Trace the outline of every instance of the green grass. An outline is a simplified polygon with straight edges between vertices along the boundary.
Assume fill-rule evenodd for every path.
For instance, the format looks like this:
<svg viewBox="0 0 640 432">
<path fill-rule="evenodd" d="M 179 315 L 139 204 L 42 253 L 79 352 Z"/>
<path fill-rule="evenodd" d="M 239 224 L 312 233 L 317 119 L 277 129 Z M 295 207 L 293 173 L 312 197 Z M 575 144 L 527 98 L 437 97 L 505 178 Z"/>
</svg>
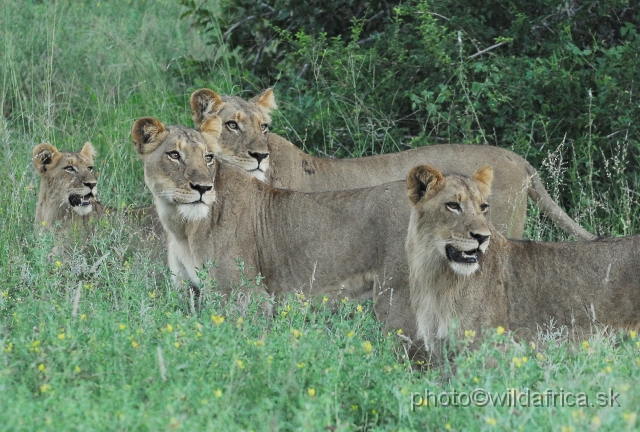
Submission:
<svg viewBox="0 0 640 432">
<path fill-rule="evenodd" d="M 567 342 L 549 332 L 533 346 L 518 343 L 490 328 L 479 349 L 468 350 L 472 337 L 454 343 L 460 350 L 450 368 L 429 369 L 408 360 L 397 335 L 385 335 L 367 305 L 342 304 L 335 314 L 324 304 L 292 296 L 278 301 L 276 317 L 268 322 L 258 317 L 254 303 L 245 312 L 208 291 L 195 312 L 186 294 L 171 287 L 167 268 L 154 262 L 149 252 L 128 247 L 129 231 L 115 222 L 98 222 L 95 232 L 59 256 L 51 256 L 52 237 L 32 233 L 38 180 L 29 158 L 34 145 L 48 140 L 62 150 L 76 150 L 88 139 L 99 149 L 100 197 L 107 205 L 148 204 L 152 198 L 143 186 L 142 165 L 134 153 L 129 134 L 134 118 L 150 114 L 167 123 L 191 124 L 186 101 L 193 90 L 180 80 L 179 56 L 207 56 L 214 48 L 205 46 L 196 31 L 179 19 L 180 7 L 170 1 L 118 2 L 3 2 L 0 16 L 0 99 L 3 111 L 0 121 L 0 314 L 0 425 L 2 430 L 396 430 L 444 429 L 459 430 L 638 430 L 640 339 L 623 335 L 597 335 L 587 341 Z M 477 387 L 496 394 L 509 389 L 585 393 L 592 403 L 598 392 L 618 392 L 620 407 L 415 407 L 425 392 L 470 392 Z M 618 164 L 611 164 L 612 188 L 629 198 L 624 207 L 597 196 L 598 204 L 617 212 L 622 225 L 632 226 L 634 198 L 617 179 L 626 168 L 623 141 Z M 545 238 L 559 235 L 534 209 L 528 227 L 530 237 Z M 203 77 L 202 81 L 222 92 L 236 89 L 221 65 L 219 76 Z M 573 161 L 561 164 L 551 158 L 545 174 L 559 166 L 563 173 L 552 176 L 561 188 L 563 178 L 572 176 Z M 574 210 L 593 226 L 601 226 L 586 206 Z"/>
</svg>

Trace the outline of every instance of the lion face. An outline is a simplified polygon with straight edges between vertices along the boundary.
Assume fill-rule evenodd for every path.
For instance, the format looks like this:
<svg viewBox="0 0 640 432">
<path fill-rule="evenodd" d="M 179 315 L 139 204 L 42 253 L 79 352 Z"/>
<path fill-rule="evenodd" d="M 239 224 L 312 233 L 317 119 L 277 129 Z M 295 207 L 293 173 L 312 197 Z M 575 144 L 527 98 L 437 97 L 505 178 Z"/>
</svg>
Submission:
<svg viewBox="0 0 640 432">
<path fill-rule="evenodd" d="M 493 174 L 491 167 L 487 166 L 476 171 L 472 179 L 460 176 L 449 176 L 445 179 L 441 173 L 432 167 L 424 165 L 412 169 L 407 179 L 407 183 L 409 198 L 413 206 L 412 225 L 417 227 L 417 234 L 423 237 L 419 243 L 422 247 L 435 249 L 435 254 L 430 250 L 431 255 L 437 256 L 458 275 L 469 276 L 479 269 L 479 256 L 487 251 L 491 234 L 485 215 L 489 207 L 485 199 L 489 195 Z"/>
<path fill-rule="evenodd" d="M 132 129 L 132 135 L 137 151 L 144 161 L 145 181 L 152 192 L 159 210 L 166 209 L 174 209 L 185 221 L 198 221 L 207 217 L 216 198 L 214 183 L 216 167 L 213 150 L 198 132 L 192 129 L 180 126 L 165 126 L 156 119 L 145 117 L 135 122 Z M 219 134 L 220 120 L 216 117 L 207 120 L 203 126 L 213 141 L 214 134 Z"/>
<path fill-rule="evenodd" d="M 214 154 L 222 160 L 237 166 L 243 169 L 262 181 L 266 181 L 270 161 L 269 157 L 268 134 L 271 121 L 269 114 L 271 110 L 276 108 L 273 92 L 270 88 L 249 102 L 236 96 L 221 97 L 209 89 L 201 89 L 192 94 L 190 102 L 194 123 L 201 128 L 203 123 L 208 119 L 216 115 L 221 119 L 222 127 L 220 140 L 213 140 L 209 143 Z M 206 141 L 208 136 L 203 135 Z"/>
<path fill-rule="evenodd" d="M 96 153 L 91 143 L 86 142 L 79 153 L 60 152 L 53 145 L 46 143 L 36 146 L 33 151 L 33 162 L 41 178 L 41 190 L 40 199 L 47 202 L 39 202 L 39 206 L 50 207 L 50 212 L 61 213 L 68 211 L 72 211 L 84 217 L 92 212 L 92 203 L 97 197 L 97 181 L 94 175 L 94 164 L 93 159 Z"/>
</svg>

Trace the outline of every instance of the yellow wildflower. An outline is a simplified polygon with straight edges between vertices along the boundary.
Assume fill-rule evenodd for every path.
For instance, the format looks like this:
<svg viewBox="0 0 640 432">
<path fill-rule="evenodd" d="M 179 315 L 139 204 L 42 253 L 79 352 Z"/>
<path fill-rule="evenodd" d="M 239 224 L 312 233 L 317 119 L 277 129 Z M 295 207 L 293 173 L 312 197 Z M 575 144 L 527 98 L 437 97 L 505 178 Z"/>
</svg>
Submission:
<svg viewBox="0 0 640 432">
<path fill-rule="evenodd" d="M 46 369 L 44 364 L 41 364 L 38 366 L 38 370 L 41 372 L 45 372 Z"/>
<path fill-rule="evenodd" d="M 64 340 L 65 338 L 65 334 L 64 332 L 60 334 L 59 333 L 58 338 L 60 340 Z"/>
<path fill-rule="evenodd" d="M 211 316 L 212 320 L 216 326 L 220 325 L 224 322 L 225 318 L 221 316 L 215 315 Z"/>
<path fill-rule="evenodd" d="M 11 342 L 10 341 L 6 347 L 5 347 L 4 351 L 7 352 L 11 352 L 13 347 L 13 343 Z"/>
<path fill-rule="evenodd" d="M 582 344 L 583 349 L 588 350 L 589 348 L 589 342 L 587 341 L 583 341 Z"/>
<path fill-rule="evenodd" d="M 293 335 L 294 337 L 299 338 L 303 336 L 303 333 L 297 329 L 291 328 L 290 331 Z"/>
<path fill-rule="evenodd" d="M 476 336 L 476 332 L 473 330 L 465 330 L 464 335 L 466 339 L 471 339 L 475 337 Z"/>
<path fill-rule="evenodd" d="M 132 347 L 134 348 L 138 348 L 139 346 L 139 345 L 136 341 L 132 340 L 131 343 Z"/>
<path fill-rule="evenodd" d="M 173 327 L 171 324 L 167 324 L 166 329 L 168 332 L 172 332 L 174 328 Z"/>
<path fill-rule="evenodd" d="M 80 320 L 86 320 L 87 317 L 86 314 L 82 313 L 84 314 L 81 314 L 80 318 L 82 319 Z"/>
<path fill-rule="evenodd" d="M 40 389 L 41 393 L 45 393 L 49 391 L 51 388 L 51 386 L 47 384 L 43 384 L 45 385 L 40 386 Z"/>
<path fill-rule="evenodd" d="M 180 347 L 180 343 L 179 342 L 175 342 L 174 345 L 177 349 L 178 348 Z"/>
<path fill-rule="evenodd" d="M 239 317 L 236 322 L 236 327 L 238 328 L 242 327 L 244 323 L 244 319 L 243 317 Z"/>
<path fill-rule="evenodd" d="M 354 337 L 355 336 L 355 332 L 354 331 L 350 331 L 347 333 L 347 337 L 350 338 Z"/>
<path fill-rule="evenodd" d="M 496 329 L 496 331 L 498 335 L 502 335 L 505 331 L 504 327 L 500 326 L 499 325 Z"/>
<path fill-rule="evenodd" d="M 308 390 L 308 394 L 312 397 L 314 397 L 316 392 L 314 388 L 309 388 Z"/>
<path fill-rule="evenodd" d="M 363 309 L 361 305 L 357 305 L 356 310 L 359 314 L 360 313 L 364 310 Z"/>
<path fill-rule="evenodd" d="M 400 335 L 404 334 L 403 333 L 403 331 L 401 328 L 397 330 L 397 334 Z"/>
<path fill-rule="evenodd" d="M 56 261 L 55 263 L 56 267 L 61 267 L 62 264 L 61 261 Z"/>
<path fill-rule="evenodd" d="M 326 297 L 325 295 L 323 298 L 323 303 L 327 303 L 328 299 L 327 295 Z"/>
<path fill-rule="evenodd" d="M 126 329 L 126 325 L 124 324 L 119 324 L 119 328 L 120 330 L 124 330 Z"/>
<path fill-rule="evenodd" d="M 271 355 L 267 357 L 267 363 L 270 364 L 271 364 L 273 360 L 273 355 L 272 357 Z"/>
<path fill-rule="evenodd" d="M 74 370 L 75 370 L 76 373 L 80 373 L 81 372 L 81 368 L 80 367 L 76 365 Z"/>
<path fill-rule="evenodd" d="M 237 365 L 240 369 L 244 369 L 245 366 L 244 365 L 242 360 L 237 360 L 236 365 L 237 363 Z"/>
<path fill-rule="evenodd" d="M 497 425 L 497 423 L 496 419 L 489 417 L 488 416 L 485 420 L 487 424 L 493 426 Z"/>
<path fill-rule="evenodd" d="M 373 349 L 371 342 L 367 341 L 363 342 L 362 346 L 365 353 L 370 353 Z"/>
<path fill-rule="evenodd" d="M 629 332 L 630 337 L 631 339 L 635 339 L 637 335 L 637 332 L 633 330 Z"/>
<path fill-rule="evenodd" d="M 223 394 L 221 390 L 220 389 L 216 389 L 214 393 L 214 394 L 217 398 L 221 398 Z"/>
</svg>

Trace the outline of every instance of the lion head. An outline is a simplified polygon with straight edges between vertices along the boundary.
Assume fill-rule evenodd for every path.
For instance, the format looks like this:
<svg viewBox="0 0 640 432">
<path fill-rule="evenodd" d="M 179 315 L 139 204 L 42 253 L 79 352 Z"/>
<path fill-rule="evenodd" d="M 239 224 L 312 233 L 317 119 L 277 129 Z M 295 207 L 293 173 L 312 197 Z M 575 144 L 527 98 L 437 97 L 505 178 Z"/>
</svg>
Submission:
<svg viewBox="0 0 640 432">
<path fill-rule="evenodd" d="M 211 207 L 216 199 L 214 184 L 216 165 L 214 157 L 214 149 L 208 144 L 216 141 L 221 129 L 220 119 L 216 116 L 207 119 L 201 126 L 203 135 L 192 129 L 181 126 L 164 126 L 159 120 L 149 117 L 141 118 L 135 122 L 132 128 L 132 136 L 136 150 L 143 160 L 145 180 L 146 184 L 152 191 L 159 214 L 167 213 L 179 215 L 182 219 L 193 222 L 204 219 L 209 215 Z M 207 135 L 208 141 L 202 136 Z"/>
<path fill-rule="evenodd" d="M 233 96 L 220 97 L 214 92 L 208 89 L 201 89 L 193 93 L 190 100 L 193 121 L 200 129 L 205 121 L 213 116 L 217 116 L 221 119 L 222 127 L 220 139 L 209 143 L 212 150 L 217 157 L 243 169 L 262 181 L 266 181 L 270 161 L 269 156 L 268 137 L 269 127 L 271 123 L 270 111 L 276 108 L 275 98 L 272 89 L 268 89 L 249 101 Z"/>
<path fill-rule="evenodd" d="M 59 151 L 52 145 L 48 143 L 38 144 L 32 152 L 33 162 L 38 173 L 41 177 L 40 189 L 36 212 L 36 225 L 44 223 L 49 225 L 73 215 L 86 216 L 92 212 L 97 194 L 97 182 L 94 172 L 94 158 L 96 154 L 95 150 L 91 143 L 86 142 L 80 151 L 76 153 Z"/>
<path fill-rule="evenodd" d="M 433 248 L 436 253 L 428 255 L 440 257 L 443 266 L 448 266 L 456 275 L 469 276 L 479 269 L 478 261 L 479 255 L 485 252 L 490 242 L 491 233 L 485 215 L 489 207 L 485 200 L 489 194 L 493 177 L 492 167 L 486 166 L 476 171 L 472 179 L 461 176 L 450 176 L 446 178 L 436 169 L 425 165 L 412 168 L 407 179 L 408 196 L 413 208 L 412 214 L 417 230 L 416 235 L 429 235 L 429 241 L 422 243 L 423 247 Z"/>
</svg>

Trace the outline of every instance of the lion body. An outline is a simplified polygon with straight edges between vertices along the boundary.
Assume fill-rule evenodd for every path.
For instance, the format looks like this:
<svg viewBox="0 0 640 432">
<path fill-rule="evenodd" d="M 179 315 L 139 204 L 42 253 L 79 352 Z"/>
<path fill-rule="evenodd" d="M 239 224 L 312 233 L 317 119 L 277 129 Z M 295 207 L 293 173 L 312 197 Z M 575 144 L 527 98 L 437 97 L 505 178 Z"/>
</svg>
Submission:
<svg viewBox="0 0 640 432">
<path fill-rule="evenodd" d="M 590 333 L 599 325 L 638 331 L 640 323 L 640 236 L 573 242 L 536 242 L 505 239 L 479 211 L 464 211 L 460 215 L 445 210 L 446 205 L 457 198 L 460 206 L 483 199 L 476 189 L 475 198 L 464 195 L 456 177 L 446 177 L 441 189 L 430 193 L 431 186 L 423 182 L 422 188 L 413 187 L 418 196 L 412 208 L 406 244 L 410 274 L 410 301 L 417 320 L 418 332 L 427 347 L 437 352 L 439 344 L 450 336 L 454 319 L 459 323 L 458 331 L 502 327 L 516 332 L 519 337 L 530 338 L 553 323 L 558 328 L 565 326 L 572 332 Z M 478 253 L 477 267 L 467 272 L 459 271 L 440 245 L 455 245 L 453 237 L 470 237 L 468 233 L 481 232 L 488 235 L 484 253 Z M 476 246 L 472 245 L 458 249 L 473 251 Z"/>
<path fill-rule="evenodd" d="M 525 159 L 508 150 L 486 145 L 464 145 L 448 144 L 428 146 L 396 153 L 359 158 L 343 159 L 319 158 L 307 154 L 285 139 L 275 134 L 266 134 L 264 127 L 270 123 L 269 112 L 276 107 L 273 92 L 269 90 L 250 101 L 237 97 L 218 97 L 212 90 L 203 89 L 193 93 L 191 106 L 194 121 L 198 126 L 210 116 L 217 114 L 221 119 L 223 126 L 220 138 L 215 144 L 215 152 L 225 160 L 244 169 L 273 187 L 306 192 L 334 191 L 370 187 L 404 179 L 408 170 L 421 163 L 427 163 L 442 171 L 470 175 L 481 166 L 490 164 L 496 168 L 493 193 L 490 199 L 491 211 L 488 217 L 500 232 L 512 238 L 521 238 L 524 232 L 528 196 L 539 206 L 541 210 L 566 232 L 580 239 L 595 238 L 569 217 L 549 196 L 536 171 Z M 260 162 L 250 156 L 263 155 Z"/>
<path fill-rule="evenodd" d="M 169 263 L 177 284 L 185 280 L 196 286 L 201 283 L 197 271 L 209 261 L 216 262 L 208 271 L 226 293 L 240 281 L 237 259 L 244 261 L 245 275 L 250 278 L 261 275 L 267 287 L 261 294 L 278 296 L 284 293 L 300 291 L 306 294 L 339 299 L 346 297 L 353 300 L 371 298 L 374 285 L 387 286 L 406 285 L 408 274 L 403 244 L 410 208 L 403 198 L 404 182 L 397 182 L 365 189 L 318 193 L 306 193 L 272 188 L 240 169 L 215 159 L 208 165 L 201 158 L 212 150 L 184 127 L 163 127 L 156 119 L 139 119 L 133 127 L 132 135 L 145 166 L 145 180 L 153 194 L 160 218 L 167 233 Z"/>
</svg>

